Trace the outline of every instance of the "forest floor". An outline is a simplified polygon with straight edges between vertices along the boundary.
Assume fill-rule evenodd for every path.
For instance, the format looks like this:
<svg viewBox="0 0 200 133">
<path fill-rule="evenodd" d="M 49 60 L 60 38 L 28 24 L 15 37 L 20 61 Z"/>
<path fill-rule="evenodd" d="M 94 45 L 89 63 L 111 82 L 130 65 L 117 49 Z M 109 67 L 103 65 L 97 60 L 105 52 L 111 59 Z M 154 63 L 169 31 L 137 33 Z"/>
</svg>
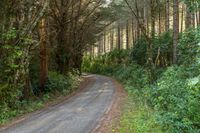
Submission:
<svg viewBox="0 0 200 133">
<path fill-rule="evenodd" d="M 120 106 L 125 98 L 126 94 L 123 90 L 121 85 L 114 80 L 110 78 L 104 76 L 94 75 L 88 75 L 84 77 L 88 80 L 82 83 L 78 91 L 71 96 L 56 102 L 58 103 L 50 104 L 48 106 L 41 110 L 30 114 L 15 120 L 10 124 L 1 128 L 0 129 L 0 133 L 60 133 L 87 133 L 91 132 L 98 133 L 108 133 L 112 131 L 112 124 L 117 121 L 120 115 Z"/>
</svg>

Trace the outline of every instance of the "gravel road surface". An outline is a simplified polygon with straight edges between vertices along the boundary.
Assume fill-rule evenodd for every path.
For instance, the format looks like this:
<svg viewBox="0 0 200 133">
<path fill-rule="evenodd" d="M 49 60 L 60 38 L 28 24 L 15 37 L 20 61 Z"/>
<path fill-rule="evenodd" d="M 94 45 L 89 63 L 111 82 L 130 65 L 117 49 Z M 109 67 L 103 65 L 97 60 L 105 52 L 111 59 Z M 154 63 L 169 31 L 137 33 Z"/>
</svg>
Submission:
<svg viewBox="0 0 200 133">
<path fill-rule="evenodd" d="M 116 86 L 113 81 L 113 80 L 107 77 L 96 75 L 88 75 L 94 82 L 89 83 L 83 91 L 63 102 L 53 106 L 49 107 L 43 111 L 35 114 L 18 123 L 8 127 L 4 129 L 0 129 L 0 133 L 89 133 L 96 127 L 103 116 L 108 110 L 111 106 L 116 90 Z"/>
</svg>

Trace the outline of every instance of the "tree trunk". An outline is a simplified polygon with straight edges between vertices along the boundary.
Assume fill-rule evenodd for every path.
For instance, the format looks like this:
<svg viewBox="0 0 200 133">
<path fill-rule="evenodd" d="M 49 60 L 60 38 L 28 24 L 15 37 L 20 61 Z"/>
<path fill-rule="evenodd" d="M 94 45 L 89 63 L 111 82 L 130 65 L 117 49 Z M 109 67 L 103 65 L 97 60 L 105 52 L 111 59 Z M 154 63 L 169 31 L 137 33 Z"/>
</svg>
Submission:
<svg viewBox="0 0 200 133">
<path fill-rule="evenodd" d="M 144 3 L 144 19 L 146 20 L 144 20 L 146 31 L 146 35 L 149 36 L 149 9 L 148 5 L 149 7 L 148 3 L 149 4 L 147 0 L 145 0 Z"/>
<path fill-rule="evenodd" d="M 104 52 L 102 53 L 106 53 L 107 52 L 106 49 L 107 51 L 106 46 L 106 32 L 105 30 L 103 38 L 104 42 L 103 44 L 104 44 L 103 48 L 104 46 Z"/>
<path fill-rule="evenodd" d="M 46 24 L 46 20 L 44 18 L 40 21 L 39 25 L 40 41 L 40 81 L 39 79 L 40 84 L 40 88 L 42 92 L 44 92 L 46 81 L 47 83 L 48 69 L 48 63 L 47 48 L 47 42 L 48 44 L 47 37 Z"/>
<path fill-rule="evenodd" d="M 199 20 L 198 27 L 200 24 L 200 12 L 199 10 L 198 15 Z"/>
<path fill-rule="evenodd" d="M 161 2 L 160 4 L 159 0 L 158 1 L 159 11 L 159 21 L 158 19 L 159 23 L 159 36 L 160 36 L 162 31 L 161 22 Z"/>
<path fill-rule="evenodd" d="M 132 46 L 134 46 L 135 42 L 135 30 L 134 25 L 135 27 L 134 23 L 135 25 L 134 21 L 134 18 L 132 16 Z"/>
<path fill-rule="evenodd" d="M 112 51 L 113 50 L 114 42 L 114 37 L 113 28 L 110 32 L 110 40 L 111 38 L 110 43 L 110 50 Z"/>
<path fill-rule="evenodd" d="M 177 62 L 177 47 L 179 35 L 179 2 L 178 0 L 174 0 L 173 3 L 173 64 L 176 64 Z"/>
<path fill-rule="evenodd" d="M 169 31 L 170 27 L 170 22 L 169 21 L 170 17 L 169 19 L 170 13 L 170 5 L 169 0 L 166 0 L 166 14 L 165 27 L 165 31 Z"/>
<path fill-rule="evenodd" d="M 195 27 L 195 12 L 190 13 L 192 14 L 192 25 L 194 29 Z"/>
<path fill-rule="evenodd" d="M 198 11 L 195 12 L 196 20 L 196 26 L 200 25 L 199 24 L 199 20 Z"/>
<path fill-rule="evenodd" d="M 183 28 L 184 16 L 184 4 L 182 4 L 181 17 L 181 32 L 183 32 Z"/>
<path fill-rule="evenodd" d="M 30 97 L 32 93 L 30 92 L 32 92 L 31 87 L 31 83 L 29 75 L 28 74 L 25 80 L 25 85 L 23 91 L 23 98 L 27 100 L 29 100 Z"/>
<path fill-rule="evenodd" d="M 151 36 L 153 40 L 155 36 L 155 21 L 156 17 L 155 6 L 155 0 L 151 0 L 151 6 L 150 4 L 151 8 Z"/>
<path fill-rule="evenodd" d="M 129 21 L 127 19 L 126 30 L 126 49 L 129 49 Z"/>
<path fill-rule="evenodd" d="M 121 48 L 121 29 L 119 24 L 118 26 L 118 38 L 117 36 L 118 40 L 118 47 L 117 47 L 119 51 Z"/>
<path fill-rule="evenodd" d="M 191 22 L 192 17 L 191 12 L 190 13 L 189 9 L 187 5 L 186 11 L 186 15 L 185 28 L 187 29 L 191 27 L 192 23 L 191 24 L 192 20 Z"/>
<path fill-rule="evenodd" d="M 101 39 L 102 38 L 98 37 L 98 55 L 102 54 L 101 53 Z"/>
</svg>

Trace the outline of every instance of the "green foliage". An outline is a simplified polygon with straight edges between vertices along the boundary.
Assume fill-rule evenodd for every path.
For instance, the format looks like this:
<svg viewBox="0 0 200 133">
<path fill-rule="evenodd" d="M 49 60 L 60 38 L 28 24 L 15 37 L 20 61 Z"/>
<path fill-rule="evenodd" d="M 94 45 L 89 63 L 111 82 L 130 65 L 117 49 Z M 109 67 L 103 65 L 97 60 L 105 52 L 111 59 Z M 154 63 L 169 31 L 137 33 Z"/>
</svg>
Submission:
<svg viewBox="0 0 200 133">
<path fill-rule="evenodd" d="M 84 57 L 83 63 L 82 66 L 83 71 L 87 72 L 98 73 L 104 74 L 108 73 L 112 73 L 113 72 L 113 68 L 118 66 L 118 64 L 128 64 L 130 61 L 129 54 L 130 52 L 126 50 L 117 50 L 117 49 L 113 51 L 104 55 L 101 55 L 93 59 L 94 58 L 88 57 Z"/>
<path fill-rule="evenodd" d="M 170 62 L 170 58 L 172 41 L 172 33 L 171 31 L 169 32 L 165 32 L 161 34 L 162 35 L 156 37 L 152 40 L 153 52 L 153 61 L 157 64 L 155 65 L 162 66 L 168 66 Z M 136 62 L 137 64 L 144 65 L 147 63 L 147 49 L 148 45 L 149 45 L 147 40 L 143 37 L 136 42 L 132 50 L 131 54 L 130 58 L 131 56 L 132 61 Z"/>
<path fill-rule="evenodd" d="M 83 66 L 87 66 L 87 72 L 93 72 L 110 75 L 121 81 L 124 85 L 129 95 L 129 99 L 124 111 L 120 120 L 120 125 L 117 129 L 113 129 L 113 132 L 118 131 L 122 133 L 126 132 L 145 133 L 153 132 L 158 133 L 166 132 L 173 133 L 195 133 L 200 132 L 200 119 L 199 115 L 200 99 L 200 44 L 199 46 L 200 38 L 200 34 L 199 29 L 191 29 L 182 34 L 180 38 L 178 49 L 179 62 L 178 66 L 173 66 L 162 69 L 156 69 L 155 72 L 157 78 L 153 83 L 149 82 L 150 80 L 148 68 L 145 67 L 146 59 L 146 50 L 147 42 L 142 38 L 137 42 L 131 53 L 127 50 L 126 52 L 114 51 L 102 56 L 93 59 L 87 60 Z M 172 37 L 171 32 L 162 34 L 160 37 L 156 37 L 153 43 L 153 51 L 154 61 L 158 56 L 158 48 L 160 51 L 159 60 L 168 60 L 160 64 L 160 66 L 168 66 L 170 62 Z"/>
<path fill-rule="evenodd" d="M 40 100 L 29 101 L 23 100 L 25 101 L 16 101 L 15 104 L 16 107 L 14 108 L 9 108 L 8 106 L 2 105 L 0 107 L 0 124 L 4 124 L 5 123 L 9 121 L 7 120 L 11 120 L 11 119 L 24 114 L 27 113 L 32 112 L 44 106 L 44 102 Z"/>
<path fill-rule="evenodd" d="M 145 38 L 142 38 L 140 39 L 136 42 L 134 47 L 133 48 L 133 49 L 131 53 L 132 60 L 139 64 L 141 64 L 141 65 L 146 63 L 147 57 L 146 52 L 147 54 L 147 49 L 148 43 Z"/>
<path fill-rule="evenodd" d="M 60 74 L 56 72 L 49 72 L 48 82 L 46 86 L 46 90 L 47 92 L 56 91 L 68 93 L 72 91 L 71 89 L 72 89 L 77 86 L 80 80 L 78 76 L 71 73 L 68 74 L 68 76 L 65 76 Z"/>
<path fill-rule="evenodd" d="M 153 90 L 151 98 L 152 98 L 152 103 L 157 112 L 157 116 L 159 123 L 164 126 L 163 127 L 164 129 L 174 133 L 179 132 L 185 132 L 190 133 L 197 132 L 199 129 L 198 125 L 200 125 L 200 120 L 196 111 L 197 111 L 199 104 L 200 106 L 200 100 L 199 102 L 200 96 L 200 88 L 198 88 L 200 82 L 196 78 L 197 82 L 195 82 L 194 86 L 189 84 L 187 80 L 183 75 L 184 71 L 185 70 L 178 67 L 171 67 L 167 69 L 167 70 L 157 82 Z"/>
<path fill-rule="evenodd" d="M 149 79 L 147 70 L 142 67 L 143 66 L 131 64 L 127 66 L 123 66 L 123 65 L 117 67 L 117 69 L 115 69 L 115 73 L 112 75 L 114 76 L 121 81 L 123 81 L 123 83 L 129 86 L 134 86 L 134 90 L 138 90 L 139 92 L 143 90 L 140 88 L 144 88 L 149 82 Z M 127 91 L 131 91 L 130 89 Z"/>
<path fill-rule="evenodd" d="M 200 64 L 200 28 L 196 28 L 198 29 L 190 29 L 182 34 L 182 36 L 180 40 L 178 48 L 179 52 L 179 64 L 184 65 L 184 67 L 191 71 L 193 71 L 194 74 L 199 72 Z"/>
<path fill-rule="evenodd" d="M 199 11 L 200 5 L 200 0 L 192 0 L 194 1 L 188 0 L 182 0 L 186 5 L 187 3 L 188 9 L 190 12 L 196 11 Z"/>
<path fill-rule="evenodd" d="M 148 70 L 140 65 L 134 64 L 130 61 L 130 55 L 128 50 L 117 51 L 115 50 L 103 56 L 98 57 L 93 60 L 87 61 L 87 57 L 84 65 L 88 66 L 87 67 L 88 72 L 96 72 L 97 72 L 101 74 L 105 74 L 110 75 L 121 81 L 124 85 L 129 94 L 129 98 L 128 102 L 124 108 L 126 108 L 125 109 L 120 120 L 120 125 L 121 126 L 116 129 L 112 129 L 114 133 L 116 131 L 121 133 L 128 132 L 144 133 L 153 132 L 158 133 L 162 132 L 159 126 L 156 122 L 156 120 L 153 113 L 150 108 L 142 106 L 148 101 L 143 99 L 145 99 L 149 96 L 148 91 L 145 89 L 150 89 L 145 86 L 149 85 L 149 81 Z M 105 64 L 105 62 L 108 62 L 108 60 L 110 65 Z M 119 60 L 122 63 L 118 64 Z M 89 71 L 88 67 L 92 69 Z M 99 62 L 94 62 L 97 61 Z"/>
<path fill-rule="evenodd" d="M 129 97 L 128 101 L 124 107 L 125 109 L 120 119 L 120 125 L 117 129 L 113 129 L 113 132 L 115 133 L 115 130 L 116 130 L 120 133 L 127 133 L 125 132 L 132 133 L 163 133 L 161 128 L 158 124 L 154 116 L 154 111 L 140 103 L 141 99 L 139 102 L 138 96 L 133 93 L 129 96 Z"/>
<path fill-rule="evenodd" d="M 5 42 L 5 44 L 0 46 L 0 59 L 1 57 L 0 64 L 0 107 L 1 105 L 6 108 L 4 109 L 11 108 L 15 108 L 15 102 L 22 96 L 21 91 L 23 84 L 21 79 L 19 79 L 20 71 L 21 70 L 23 66 L 21 64 L 20 59 L 21 59 L 23 55 L 23 51 L 20 46 L 14 45 L 13 46 L 12 41 L 16 38 L 17 34 L 17 30 L 13 29 L 10 29 L 8 32 L 2 35 L 2 38 Z M 1 54 L 1 51 L 5 51 L 3 52 Z"/>
<path fill-rule="evenodd" d="M 50 72 L 49 75 L 48 82 L 46 86 L 46 93 L 43 95 L 36 98 L 31 98 L 29 101 L 20 99 L 22 97 L 22 93 L 21 89 L 19 89 L 11 84 L 0 84 L 0 124 L 2 124 L 13 118 L 17 116 L 19 116 L 25 113 L 31 112 L 45 106 L 43 105 L 51 99 L 56 99 L 57 96 L 63 95 L 67 95 L 73 91 L 79 84 L 81 80 L 80 79 L 80 78 L 77 74 L 73 74 L 76 72 L 70 73 L 66 76 L 59 74 L 55 72 Z M 35 95 L 39 93 L 38 91 L 38 85 L 33 89 Z M 36 84 L 38 84 L 37 81 Z"/>
<path fill-rule="evenodd" d="M 17 87 L 11 84 L 0 84 L 0 105 L 3 105 L 9 107 L 16 107 L 14 106 L 17 98 L 18 100 L 21 95 L 22 95 L 21 93 Z"/>
<path fill-rule="evenodd" d="M 158 48 L 160 48 L 161 55 L 163 55 L 164 57 L 165 54 L 168 55 L 171 53 L 171 46 L 173 42 L 172 39 L 172 31 L 168 31 L 170 32 L 165 32 L 161 34 L 162 35 L 156 37 L 154 41 L 153 39 L 154 43 L 153 45 L 154 49 L 154 56 L 158 56 L 157 55 Z"/>
<path fill-rule="evenodd" d="M 69 81 L 68 83 L 67 77 L 64 76 L 56 72 L 49 72 L 48 82 L 46 86 L 46 91 L 52 91 L 56 90 L 58 91 L 62 91 L 68 88 L 69 85 L 70 87 Z"/>
<path fill-rule="evenodd" d="M 6 81 L 10 83 L 14 81 L 15 80 L 13 75 L 15 74 L 15 71 L 19 70 L 21 66 L 20 65 L 19 61 L 22 56 L 23 52 L 21 48 L 19 46 L 15 45 L 12 44 L 12 40 L 14 40 L 15 39 L 17 35 L 17 31 L 15 29 L 11 29 L 6 33 L 2 35 L 2 38 L 5 42 L 5 44 L 0 46 L 0 51 L 5 51 L 0 54 L 1 59 L 0 64 L 0 69 L 5 71 L 0 71 L 1 79 L 0 77 L 0 82 L 4 82 Z"/>
</svg>

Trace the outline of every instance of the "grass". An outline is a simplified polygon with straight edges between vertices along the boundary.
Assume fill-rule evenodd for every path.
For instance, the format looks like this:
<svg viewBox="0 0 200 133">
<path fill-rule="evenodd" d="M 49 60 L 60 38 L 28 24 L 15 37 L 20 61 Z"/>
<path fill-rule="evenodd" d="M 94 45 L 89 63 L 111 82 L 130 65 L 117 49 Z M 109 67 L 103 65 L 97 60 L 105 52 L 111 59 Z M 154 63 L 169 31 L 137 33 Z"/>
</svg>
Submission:
<svg viewBox="0 0 200 133">
<path fill-rule="evenodd" d="M 161 128 L 156 122 L 154 115 L 154 110 L 153 110 L 148 106 L 145 105 L 138 95 L 137 92 L 131 92 L 127 91 L 129 92 L 126 102 L 123 107 L 122 114 L 119 120 L 118 126 L 114 127 L 113 126 L 112 132 L 115 133 L 163 133 L 161 129 Z"/>
</svg>

